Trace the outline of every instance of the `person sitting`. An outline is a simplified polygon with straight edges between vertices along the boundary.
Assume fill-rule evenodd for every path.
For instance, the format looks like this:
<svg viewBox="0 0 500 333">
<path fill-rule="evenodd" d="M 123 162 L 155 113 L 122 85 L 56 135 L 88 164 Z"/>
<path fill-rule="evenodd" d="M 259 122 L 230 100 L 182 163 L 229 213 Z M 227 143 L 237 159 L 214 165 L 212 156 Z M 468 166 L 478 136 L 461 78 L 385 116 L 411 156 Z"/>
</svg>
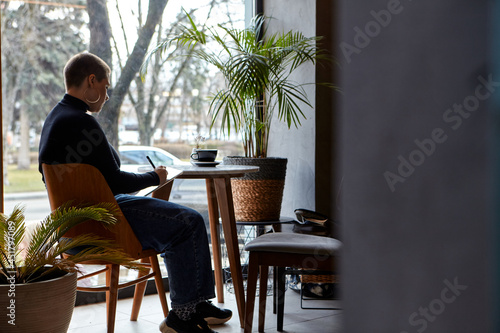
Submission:
<svg viewBox="0 0 500 333">
<path fill-rule="evenodd" d="M 152 171 L 141 174 L 120 171 L 120 159 L 117 152 L 108 141 L 100 125 L 91 114 L 97 114 L 109 98 L 107 91 L 110 85 L 110 68 L 103 60 L 91 53 L 85 52 L 73 56 L 64 67 L 64 74 L 66 93 L 56 106 L 49 113 L 44 123 L 41 135 L 39 149 L 39 169 L 43 178 L 42 163 L 51 164 L 82 163 L 93 165 L 102 173 L 114 195 L 119 206 L 144 249 L 152 248 L 163 255 L 168 274 L 172 309 L 160 325 L 160 332 L 194 333 L 198 332 L 215 333 L 207 324 L 221 324 L 228 321 L 233 314 L 230 310 L 217 308 L 209 300 L 215 297 L 214 284 L 207 233 L 202 216 L 192 209 L 168 201 L 147 197 L 136 196 L 129 194 L 150 186 L 158 185 L 166 181 L 167 173 L 165 166 L 158 166 Z"/>
</svg>

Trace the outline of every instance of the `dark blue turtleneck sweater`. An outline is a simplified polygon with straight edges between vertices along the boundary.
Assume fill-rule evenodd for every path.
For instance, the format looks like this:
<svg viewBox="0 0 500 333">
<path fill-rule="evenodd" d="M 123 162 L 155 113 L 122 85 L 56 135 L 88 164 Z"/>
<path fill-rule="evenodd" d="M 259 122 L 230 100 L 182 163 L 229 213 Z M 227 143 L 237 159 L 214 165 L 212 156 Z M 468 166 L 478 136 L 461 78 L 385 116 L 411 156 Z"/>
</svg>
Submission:
<svg viewBox="0 0 500 333">
<path fill-rule="evenodd" d="M 45 120 L 42 131 L 39 148 L 39 169 L 42 174 L 41 164 L 83 163 L 92 165 L 100 170 L 114 194 L 131 193 L 146 187 L 159 184 L 159 176 L 153 171 L 142 174 L 129 173 L 120 170 L 120 161 L 118 153 L 108 142 L 102 129 L 94 117 L 86 113 L 89 107 L 86 103 L 79 99 L 66 94 L 60 102 L 54 107 Z"/>
</svg>

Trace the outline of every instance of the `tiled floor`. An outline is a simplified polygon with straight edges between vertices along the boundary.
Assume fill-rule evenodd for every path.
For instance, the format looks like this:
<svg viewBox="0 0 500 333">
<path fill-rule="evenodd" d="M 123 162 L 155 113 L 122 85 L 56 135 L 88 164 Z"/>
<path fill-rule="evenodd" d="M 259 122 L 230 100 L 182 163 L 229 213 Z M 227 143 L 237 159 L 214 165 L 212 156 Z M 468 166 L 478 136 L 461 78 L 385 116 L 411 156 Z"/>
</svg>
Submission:
<svg viewBox="0 0 500 333">
<path fill-rule="evenodd" d="M 342 325 L 342 310 L 308 310 L 300 308 L 300 297 L 298 293 L 288 289 L 285 299 L 284 331 L 288 333 L 340 333 Z M 118 304 L 115 333 L 132 333 L 159 332 L 158 324 L 163 320 L 163 316 L 159 300 L 157 295 L 148 295 L 144 299 L 138 321 L 134 322 L 129 320 L 132 299 L 119 300 Z M 105 303 L 75 307 L 69 331 L 71 333 L 106 333 L 106 308 Z M 243 332 L 239 325 L 234 295 L 225 291 L 225 304 L 217 304 L 218 306 L 233 309 L 233 317 L 226 324 L 212 327 L 215 331 L 222 333 L 239 333 Z M 277 332 L 276 328 L 277 322 L 276 315 L 272 315 L 272 297 L 268 296 L 266 307 L 266 319 L 265 332 Z M 340 301 L 307 301 L 312 303 L 306 306 L 341 307 Z M 253 332 L 257 332 L 257 305 L 256 303 L 254 318 Z"/>
</svg>

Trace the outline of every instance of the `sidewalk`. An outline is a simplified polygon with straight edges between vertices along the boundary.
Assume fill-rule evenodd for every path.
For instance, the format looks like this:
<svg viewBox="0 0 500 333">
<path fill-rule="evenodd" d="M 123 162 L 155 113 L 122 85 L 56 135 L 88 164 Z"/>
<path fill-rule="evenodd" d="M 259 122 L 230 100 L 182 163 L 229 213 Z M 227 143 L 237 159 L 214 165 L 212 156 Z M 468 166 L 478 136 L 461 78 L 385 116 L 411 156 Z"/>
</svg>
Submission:
<svg viewBox="0 0 500 333">
<path fill-rule="evenodd" d="M 51 210 L 47 194 L 45 191 L 38 191 L 34 192 L 26 192 L 12 193 L 4 194 L 4 212 L 9 215 L 13 210 L 15 206 L 20 206 L 24 208 L 24 212 L 26 221 L 40 221 L 50 214 Z"/>
<path fill-rule="evenodd" d="M 34 192 L 28 192 L 8 193 L 4 193 L 4 200 L 7 201 L 33 199 L 38 199 L 47 197 L 47 192 L 45 191 L 36 191 Z"/>
</svg>

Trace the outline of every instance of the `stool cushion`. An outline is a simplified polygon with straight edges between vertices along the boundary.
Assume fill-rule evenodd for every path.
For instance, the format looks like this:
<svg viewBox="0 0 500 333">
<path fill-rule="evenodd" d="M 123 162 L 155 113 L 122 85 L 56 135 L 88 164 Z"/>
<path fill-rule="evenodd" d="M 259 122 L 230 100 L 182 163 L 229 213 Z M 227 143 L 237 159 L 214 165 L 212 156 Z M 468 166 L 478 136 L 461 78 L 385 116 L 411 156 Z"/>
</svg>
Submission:
<svg viewBox="0 0 500 333">
<path fill-rule="evenodd" d="M 245 246 L 245 250 L 250 251 L 261 251 L 287 253 L 306 254 L 317 255 L 336 255 L 340 249 L 342 244 L 339 240 L 331 238 L 304 234 L 286 233 L 268 233 L 254 239 Z"/>
</svg>

